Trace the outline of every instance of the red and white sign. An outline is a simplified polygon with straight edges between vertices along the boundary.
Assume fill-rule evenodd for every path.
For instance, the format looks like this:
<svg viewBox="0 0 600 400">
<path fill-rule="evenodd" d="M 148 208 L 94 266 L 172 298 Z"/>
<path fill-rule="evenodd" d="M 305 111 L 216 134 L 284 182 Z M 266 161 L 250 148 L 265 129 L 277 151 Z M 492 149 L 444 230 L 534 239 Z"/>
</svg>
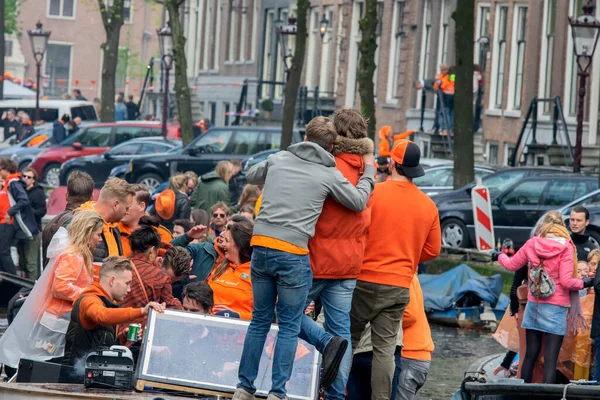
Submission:
<svg viewBox="0 0 600 400">
<path fill-rule="evenodd" d="M 475 233 L 477 248 L 481 251 L 490 251 L 494 249 L 494 237 L 493 220 L 491 202 L 489 191 L 485 186 L 478 185 L 473 188 L 471 193 L 473 209 L 473 213 L 475 224 Z"/>
</svg>

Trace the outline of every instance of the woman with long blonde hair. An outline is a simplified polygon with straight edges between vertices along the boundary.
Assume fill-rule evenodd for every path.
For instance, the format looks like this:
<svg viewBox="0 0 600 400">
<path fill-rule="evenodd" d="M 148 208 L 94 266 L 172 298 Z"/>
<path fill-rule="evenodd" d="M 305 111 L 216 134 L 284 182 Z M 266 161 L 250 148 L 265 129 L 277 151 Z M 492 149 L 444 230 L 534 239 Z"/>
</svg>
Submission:
<svg viewBox="0 0 600 400">
<path fill-rule="evenodd" d="M 16 368 L 20 359 L 25 358 L 41 361 L 45 361 L 62 357 L 64 353 L 65 337 L 73 304 L 80 295 L 93 281 L 94 271 L 92 252 L 101 240 L 103 218 L 94 211 L 81 211 L 77 212 L 66 229 L 61 227 L 53 237 L 47 252 L 49 262 L 15 319 L 0 340 L 0 363 Z"/>
<path fill-rule="evenodd" d="M 543 339 L 545 341 L 543 383 L 555 383 L 558 355 L 567 330 L 577 329 L 581 312 L 578 290 L 592 285 L 592 280 L 588 278 L 581 279 L 577 278 L 577 264 L 575 247 L 559 212 L 549 212 L 535 231 L 536 235 L 527 241 L 512 258 L 502 253 L 493 255 L 505 269 L 516 271 L 526 264 L 528 269 L 528 290 L 527 302 L 522 318 L 522 326 L 525 330 L 526 346 L 520 377 L 527 383 L 531 383 L 534 367 L 540 353 Z"/>
</svg>

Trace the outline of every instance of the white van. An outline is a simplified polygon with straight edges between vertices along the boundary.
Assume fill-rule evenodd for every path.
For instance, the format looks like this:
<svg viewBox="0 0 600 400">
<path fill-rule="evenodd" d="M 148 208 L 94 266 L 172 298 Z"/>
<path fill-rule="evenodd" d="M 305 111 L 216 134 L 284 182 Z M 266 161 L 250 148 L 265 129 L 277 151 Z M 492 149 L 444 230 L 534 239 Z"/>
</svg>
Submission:
<svg viewBox="0 0 600 400">
<path fill-rule="evenodd" d="M 40 112 L 40 119 L 45 122 L 52 123 L 64 114 L 68 114 L 71 118 L 80 117 L 82 121 L 90 123 L 99 121 L 95 108 L 92 102 L 88 101 L 70 100 L 39 100 Z M 7 110 L 12 109 L 26 112 L 33 121 L 35 118 L 35 108 L 36 104 L 35 99 L 28 99 L 24 100 L 8 100 L 0 101 L 0 115 Z"/>
</svg>

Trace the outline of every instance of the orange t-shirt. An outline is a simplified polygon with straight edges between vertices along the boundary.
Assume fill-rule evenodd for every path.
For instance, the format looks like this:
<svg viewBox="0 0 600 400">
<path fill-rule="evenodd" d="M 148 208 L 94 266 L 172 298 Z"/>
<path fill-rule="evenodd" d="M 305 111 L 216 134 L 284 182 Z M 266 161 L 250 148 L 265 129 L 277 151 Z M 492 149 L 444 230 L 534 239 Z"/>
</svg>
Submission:
<svg viewBox="0 0 600 400">
<path fill-rule="evenodd" d="M 435 258 L 439 255 L 441 248 L 441 235 L 438 211 L 434 202 L 413 183 L 396 180 L 392 180 L 376 184 L 369 201 L 369 205 L 371 209 L 371 223 L 368 234 L 362 268 L 358 279 L 362 281 L 408 288 L 416 271 L 419 263 Z"/>
<path fill-rule="evenodd" d="M 292 254 L 300 255 L 304 255 L 309 254 L 309 250 L 304 248 L 282 240 L 260 235 L 254 235 L 251 240 L 251 246 L 257 246 L 264 247 Z"/>
<path fill-rule="evenodd" d="M 230 263 L 226 270 L 217 278 L 213 280 L 214 269 L 208 277 L 207 282 L 214 292 L 214 306 L 223 306 L 240 314 L 240 318 L 246 320 L 251 320 L 252 316 L 253 304 L 252 287 L 250 275 L 250 261 L 237 266 Z"/>
</svg>

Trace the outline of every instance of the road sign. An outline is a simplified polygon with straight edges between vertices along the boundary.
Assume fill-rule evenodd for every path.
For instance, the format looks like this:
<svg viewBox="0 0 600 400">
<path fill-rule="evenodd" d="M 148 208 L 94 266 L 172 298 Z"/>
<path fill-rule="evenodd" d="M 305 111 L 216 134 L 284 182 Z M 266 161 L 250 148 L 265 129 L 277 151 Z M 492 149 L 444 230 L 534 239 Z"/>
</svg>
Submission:
<svg viewBox="0 0 600 400">
<path fill-rule="evenodd" d="M 479 251 L 490 251 L 494 249 L 494 234 L 491 201 L 489 190 L 484 186 L 479 184 L 473 188 L 471 193 L 475 226 L 475 230 L 476 244 Z"/>
</svg>

